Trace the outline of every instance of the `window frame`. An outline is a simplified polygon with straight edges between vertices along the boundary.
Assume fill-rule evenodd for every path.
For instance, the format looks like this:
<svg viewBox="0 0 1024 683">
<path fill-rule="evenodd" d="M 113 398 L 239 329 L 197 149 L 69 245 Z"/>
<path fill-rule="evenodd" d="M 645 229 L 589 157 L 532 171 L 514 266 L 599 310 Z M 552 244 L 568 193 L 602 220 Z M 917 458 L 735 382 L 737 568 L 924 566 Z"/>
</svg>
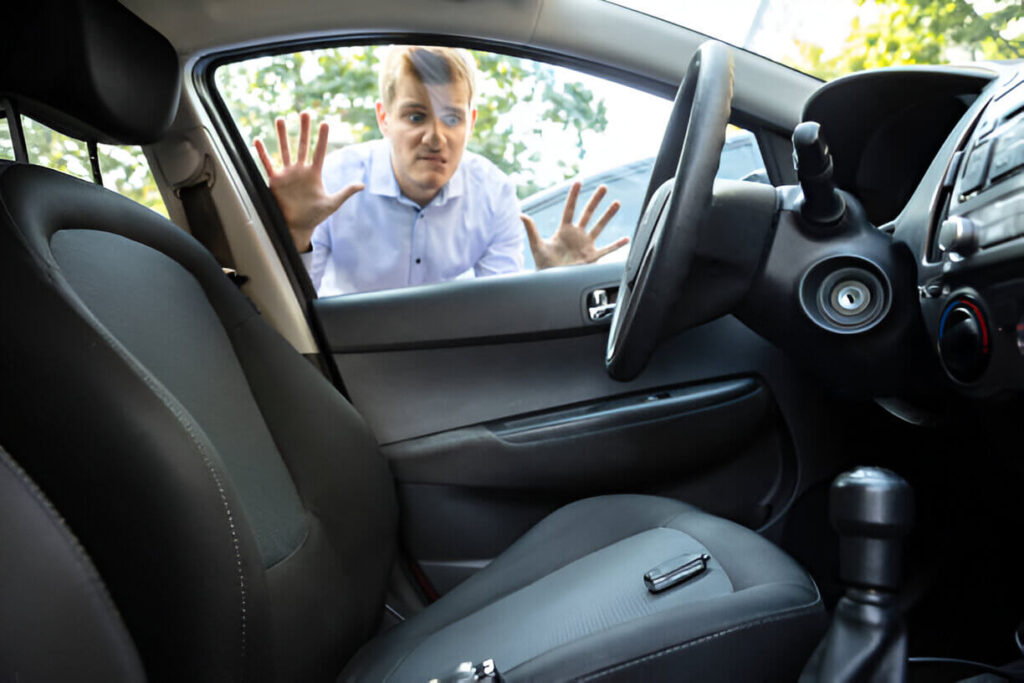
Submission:
<svg viewBox="0 0 1024 683">
<path fill-rule="evenodd" d="M 674 98 L 678 84 L 635 73 L 623 68 L 594 60 L 542 48 L 486 39 L 430 33 L 386 32 L 359 32 L 353 33 L 276 41 L 212 52 L 197 59 L 191 69 L 192 84 L 215 129 L 230 162 L 238 171 L 244 190 L 251 198 L 259 219 L 265 227 L 297 299 L 302 302 L 314 329 L 319 328 L 308 311 L 310 303 L 317 295 L 300 257 L 292 244 L 284 219 L 251 154 L 215 82 L 215 73 L 219 67 L 238 61 L 317 49 L 351 47 L 378 44 L 430 44 L 493 52 L 547 63 L 618 83 L 670 101 Z M 769 177 L 775 185 L 782 175 L 773 151 L 779 147 L 766 142 L 764 121 L 733 109 L 729 122 L 752 132 L 757 142 Z M 322 339 L 317 340 L 323 349 Z"/>
</svg>

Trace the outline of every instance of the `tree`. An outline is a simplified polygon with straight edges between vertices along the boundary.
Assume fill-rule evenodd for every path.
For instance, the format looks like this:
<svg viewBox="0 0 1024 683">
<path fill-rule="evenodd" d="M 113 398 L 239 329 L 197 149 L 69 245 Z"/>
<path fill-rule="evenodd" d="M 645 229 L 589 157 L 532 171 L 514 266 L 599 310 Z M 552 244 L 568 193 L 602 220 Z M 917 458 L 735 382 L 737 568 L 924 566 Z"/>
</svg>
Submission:
<svg viewBox="0 0 1024 683">
<path fill-rule="evenodd" d="M 479 113 L 469 149 L 486 157 L 516 180 L 519 197 L 526 196 L 551 183 L 577 175 L 579 162 L 584 156 L 583 131 L 603 132 L 607 124 L 606 106 L 580 83 L 560 79 L 553 68 L 540 63 L 499 54 L 474 52 L 481 76 L 476 104 Z M 371 47 L 333 48 L 253 59 L 220 67 L 215 75 L 219 89 L 245 141 L 261 136 L 273 146 L 276 139 L 273 123 L 277 116 L 309 109 L 332 123 L 332 147 L 337 147 L 380 137 L 373 108 L 377 99 L 379 48 Z M 105 185 L 167 216 L 167 212 L 141 148 L 99 145 L 99 160 Z M 26 143 L 31 161 L 90 180 L 92 176 L 86 143 L 60 134 L 25 118 Z M 576 158 L 558 160 L 553 166 L 558 177 L 545 177 L 539 167 L 536 149 L 550 128 L 574 131 Z M 13 158 L 13 148 L 8 137 L 0 136 L 0 153 Z"/>
<path fill-rule="evenodd" d="M 139 147 L 98 145 L 98 155 L 104 186 L 126 195 L 166 217 L 168 215 L 158 188 L 147 163 L 144 153 Z M 86 143 L 60 134 L 26 117 L 22 117 L 26 146 L 29 159 L 34 163 L 92 181 L 92 172 Z M 13 145 L 5 126 L 0 136 L 0 156 L 14 158 Z"/>
<path fill-rule="evenodd" d="M 838 54 L 826 57 L 823 47 L 808 43 L 799 44 L 801 59 L 793 65 L 825 79 L 863 69 L 902 64 L 933 64 L 984 59 L 1015 59 L 1024 57 L 1024 38 L 1021 34 L 1021 19 L 1024 15 L 1024 0 L 988 0 L 984 3 L 966 0 L 858 0 L 859 4 L 877 8 L 875 16 L 867 21 L 855 19 L 848 38 Z"/>
<path fill-rule="evenodd" d="M 515 180 L 520 198 L 547 185 L 576 175 L 584 152 L 583 131 L 603 132 L 607 124 L 607 106 L 582 84 L 562 79 L 554 69 L 541 63 L 493 53 L 473 52 L 481 76 L 475 100 L 478 116 L 468 148 L 486 157 Z M 372 47 L 334 48 L 254 59 L 221 67 L 216 74 L 217 84 L 245 140 L 261 137 L 273 147 L 277 138 L 272 125 L 275 117 L 308 109 L 331 124 L 332 148 L 381 137 L 376 124 L 374 105 L 378 97 L 377 72 L 381 49 Z M 557 178 L 546 177 L 535 151 L 543 147 L 542 140 L 551 130 L 574 131 L 576 157 L 546 165 L 557 170 Z"/>
</svg>

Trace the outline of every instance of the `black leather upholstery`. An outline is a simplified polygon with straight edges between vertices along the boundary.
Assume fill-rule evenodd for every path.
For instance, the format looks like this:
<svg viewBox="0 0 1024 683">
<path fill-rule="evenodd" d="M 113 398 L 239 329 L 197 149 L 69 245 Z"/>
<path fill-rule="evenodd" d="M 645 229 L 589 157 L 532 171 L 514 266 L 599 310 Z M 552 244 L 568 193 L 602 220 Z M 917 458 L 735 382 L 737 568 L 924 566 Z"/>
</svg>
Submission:
<svg viewBox="0 0 1024 683">
<path fill-rule="evenodd" d="M 367 644 L 345 671 L 340 680 L 413 681 L 439 675 L 459 661 L 493 659 L 501 672 L 513 680 L 621 679 L 626 680 L 794 680 L 823 627 L 823 612 L 817 590 L 800 567 L 756 533 L 677 501 L 646 496 L 611 496 L 583 500 L 556 511 L 485 568 L 419 615 Z M 713 557 L 705 574 L 660 594 L 649 594 L 642 580 L 644 572 L 679 554 L 704 551 Z M 708 652 L 733 647 L 742 642 L 744 657 L 719 657 Z"/>
<path fill-rule="evenodd" d="M 4 451 L 0 448 L 0 681 L 16 681 L 20 683 L 49 683 L 53 681 L 73 681 L 77 683 L 135 682 L 146 680 L 135 647 L 115 607 L 90 561 L 59 515 L 38 489 Z"/>
<path fill-rule="evenodd" d="M 376 628 L 396 537 L 396 506 L 390 474 L 362 420 L 310 364 L 274 334 L 199 243 L 155 213 L 95 185 L 37 167 L 17 164 L 0 168 L 0 302 L 6 333 L 0 336 L 0 359 L 5 365 L 0 391 L 0 433 L 21 464 L 49 495 L 93 557 L 138 644 L 151 678 L 182 680 L 242 680 L 275 671 L 282 681 L 331 678 Z"/>
</svg>

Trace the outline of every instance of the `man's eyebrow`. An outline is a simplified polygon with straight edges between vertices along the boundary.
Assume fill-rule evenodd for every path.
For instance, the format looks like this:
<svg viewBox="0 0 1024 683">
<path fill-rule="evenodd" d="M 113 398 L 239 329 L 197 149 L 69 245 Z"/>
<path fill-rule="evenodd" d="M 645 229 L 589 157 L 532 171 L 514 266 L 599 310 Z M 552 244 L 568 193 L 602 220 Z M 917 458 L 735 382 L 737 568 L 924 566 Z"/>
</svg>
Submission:
<svg viewBox="0 0 1024 683">
<path fill-rule="evenodd" d="M 398 108 L 402 110 L 416 109 L 420 109 L 425 110 L 429 107 L 425 104 L 415 100 L 407 100 L 402 102 L 398 103 Z"/>
</svg>

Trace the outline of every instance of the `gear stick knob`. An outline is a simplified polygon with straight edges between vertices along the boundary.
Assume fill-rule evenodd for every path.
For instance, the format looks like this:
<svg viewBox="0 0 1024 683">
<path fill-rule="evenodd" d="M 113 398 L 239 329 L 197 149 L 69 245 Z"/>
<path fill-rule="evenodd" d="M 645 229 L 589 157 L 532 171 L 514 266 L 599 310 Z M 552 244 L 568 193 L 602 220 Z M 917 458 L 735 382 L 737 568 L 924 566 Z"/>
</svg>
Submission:
<svg viewBox="0 0 1024 683">
<path fill-rule="evenodd" d="M 830 495 L 830 515 L 832 523 L 840 537 L 840 578 L 852 586 L 867 589 L 890 592 L 898 589 L 902 568 L 902 540 L 913 524 L 913 497 L 911 488 L 907 482 L 892 471 L 875 467 L 859 467 L 838 476 L 832 484 Z"/>
</svg>

